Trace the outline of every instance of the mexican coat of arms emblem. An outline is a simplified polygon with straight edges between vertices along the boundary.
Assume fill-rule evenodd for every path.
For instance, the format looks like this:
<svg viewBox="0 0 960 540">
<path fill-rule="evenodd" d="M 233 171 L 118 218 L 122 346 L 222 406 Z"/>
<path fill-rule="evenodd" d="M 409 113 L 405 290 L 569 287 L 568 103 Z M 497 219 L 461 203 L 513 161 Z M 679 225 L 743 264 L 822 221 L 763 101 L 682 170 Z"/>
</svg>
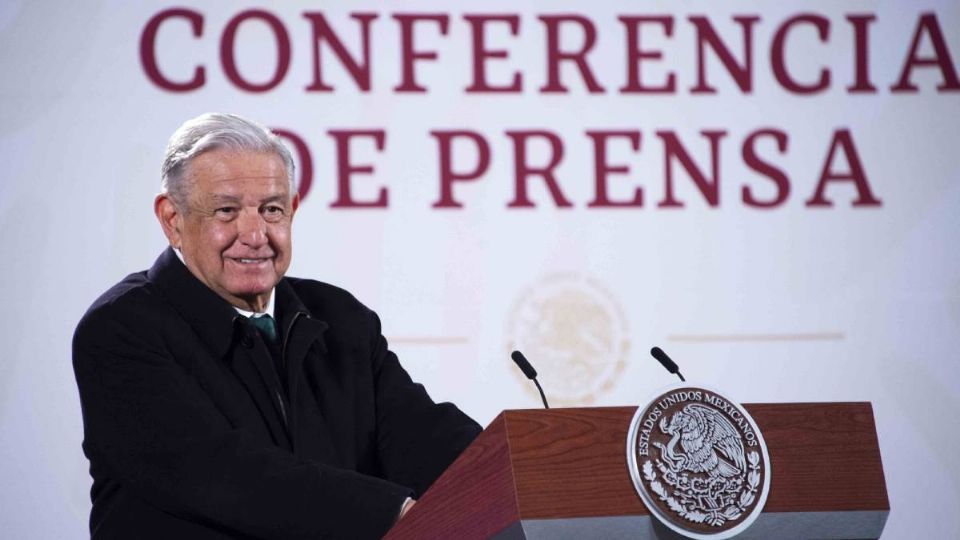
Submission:
<svg viewBox="0 0 960 540">
<path fill-rule="evenodd" d="M 662 393 L 635 414 L 628 433 L 627 459 L 634 486 L 652 515 L 676 532 L 695 539 L 724 539 L 743 532 L 761 513 L 769 489 L 770 467 L 768 452 L 761 433 L 747 411 L 738 404 L 711 390 L 698 387 L 678 387 Z"/>
</svg>

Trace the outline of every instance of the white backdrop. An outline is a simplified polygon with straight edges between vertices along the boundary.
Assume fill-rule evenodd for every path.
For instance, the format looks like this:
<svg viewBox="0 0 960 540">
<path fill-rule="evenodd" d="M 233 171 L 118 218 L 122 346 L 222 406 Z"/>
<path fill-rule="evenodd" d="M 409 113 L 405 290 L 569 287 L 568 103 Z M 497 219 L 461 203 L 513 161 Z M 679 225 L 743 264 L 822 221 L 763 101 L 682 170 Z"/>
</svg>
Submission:
<svg viewBox="0 0 960 540">
<path fill-rule="evenodd" d="M 960 7 L 949 1 L 747 2 L 552 2 L 535 8 L 504 0 L 453 6 L 445 2 L 392 3 L 364 1 L 348 6 L 316 2 L 201 2 L 190 8 L 203 16 L 203 35 L 195 37 L 185 19 L 164 21 L 156 38 L 156 60 L 164 77 L 185 82 L 203 64 L 206 82 L 193 92 L 169 92 L 151 81 L 140 62 L 141 35 L 152 16 L 187 3 L 5 0 L 0 6 L 0 217 L 4 254 L 0 292 L 8 301 L 0 331 L 6 350 L 0 369 L 0 517 L 10 538 L 83 538 L 87 533 L 89 478 L 81 451 L 82 425 L 70 357 L 72 329 L 90 302 L 125 274 L 147 268 L 165 244 L 151 211 L 165 139 L 185 119 L 210 110 L 235 112 L 299 134 L 312 154 L 313 182 L 294 223 L 294 274 L 344 286 L 380 314 L 394 351 L 437 400 L 453 400 L 484 425 L 504 408 L 537 407 L 538 399 L 507 358 L 512 347 L 521 347 L 541 373 L 546 392 L 557 405 L 637 405 L 671 380 L 645 352 L 656 343 L 678 360 L 689 380 L 721 388 L 742 402 L 872 401 L 892 508 L 884 538 L 960 538 L 960 470 L 956 414 L 960 409 L 960 254 L 956 244 L 960 217 L 960 92 L 948 87 L 960 56 Z M 292 61 L 284 79 L 267 92 L 246 92 L 229 81 L 219 57 L 220 37 L 227 22 L 249 7 L 270 11 L 289 33 Z M 543 130 L 556 134 L 565 149 L 554 179 L 573 207 L 558 209 L 540 176 L 528 179 L 532 208 L 507 208 L 514 195 L 514 149 L 506 131 Z M 585 58 L 603 93 L 589 93 L 578 68 L 568 61 L 559 72 L 568 92 L 542 92 L 548 72 L 544 15 L 582 16 L 596 27 L 596 43 Z M 490 166 L 477 180 L 456 183 L 453 195 L 463 208 L 431 208 L 440 195 L 439 151 L 431 130 L 472 130 L 489 142 Z M 372 13 L 370 91 L 361 91 L 326 44 L 322 51 L 324 79 L 334 91 L 307 91 L 314 77 L 314 41 L 305 12 L 322 12 L 349 52 L 360 58 L 359 26 L 349 13 Z M 704 54 L 711 94 L 690 92 L 697 83 L 697 33 L 688 16 L 702 13 L 741 63 L 744 37 L 734 15 L 760 16 L 752 28 L 752 88 L 743 91 L 709 47 Z M 712 179 L 710 144 L 703 130 L 726 131 L 718 146 L 719 205 L 710 206 L 677 160 L 671 167 L 681 209 L 657 207 L 666 198 L 664 130 L 674 133 L 703 172 Z M 372 201 L 382 186 L 390 192 L 387 208 L 329 208 L 337 196 L 337 158 L 330 130 L 384 130 L 383 151 L 362 137 L 352 142 L 350 159 L 375 171 L 352 179 L 353 197 Z M 516 36 L 503 23 L 488 26 L 486 48 L 508 50 L 508 58 L 487 61 L 489 84 L 505 85 L 519 71 L 523 90 L 512 93 L 470 93 L 472 41 L 464 13 L 517 15 Z M 642 28 L 642 47 L 662 52 L 662 60 L 643 60 L 644 84 L 661 84 L 674 72 L 677 91 L 666 94 L 622 94 L 628 67 L 623 15 L 672 16 L 672 35 L 655 24 Z M 627 200 L 642 186 L 645 201 L 640 208 L 594 208 L 594 153 L 587 130 L 639 131 L 639 151 L 620 138 L 608 143 L 608 163 L 629 166 L 629 173 L 609 175 L 610 199 Z M 801 13 L 819 14 L 830 23 L 826 43 L 808 26 L 799 26 L 787 37 L 785 63 L 796 81 L 812 84 L 824 66 L 832 73 L 828 89 L 808 95 L 793 94 L 777 81 L 770 59 L 775 34 L 785 21 Z M 234 44 L 238 70 L 248 82 L 268 82 L 276 64 L 276 41 L 261 20 L 242 23 Z M 396 92 L 402 69 L 398 13 L 438 13 L 450 18 L 445 37 L 431 21 L 415 25 L 415 48 L 438 55 L 414 65 L 423 93 Z M 756 154 L 789 177 L 790 194 L 782 204 L 769 209 L 752 208 L 740 199 L 744 185 L 759 199 L 774 199 L 776 184 L 745 162 L 742 145 L 751 133 L 764 128 L 781 130 L 789 140 L 781 152 L 770 138 L 757 141 Z M 831 181 L 823 189 L 832 207 L 807 206 L 825 168 L 838 177 L 855 168 L 847 147 L 828 160 L 836 131 L 847 130 L 876 205 L 852 206 L 858 195 L 853 182 Z M 855 78 L 855 35 L 847 14 L 871 14 L 866 63 L 874 92 L 849 92 Z M 893 92 L 910 54 L 922 59 L 940 55 L 943 65 L 917 65 L 909 74 L 917 92 Z M 454 169 L 468 172 L 477 162 L 477 149 L 461 139 L 454 147 Z M 530 142 L 528 164 L 543 167 L 552 155 L 543 138 Z M 560 35 L 563 51 L 583 46 L 582 27 L 566 25 Z M 923 14 L 933 14 L 948 60 L 928 25 L 911 54 Z"/>
</svg>

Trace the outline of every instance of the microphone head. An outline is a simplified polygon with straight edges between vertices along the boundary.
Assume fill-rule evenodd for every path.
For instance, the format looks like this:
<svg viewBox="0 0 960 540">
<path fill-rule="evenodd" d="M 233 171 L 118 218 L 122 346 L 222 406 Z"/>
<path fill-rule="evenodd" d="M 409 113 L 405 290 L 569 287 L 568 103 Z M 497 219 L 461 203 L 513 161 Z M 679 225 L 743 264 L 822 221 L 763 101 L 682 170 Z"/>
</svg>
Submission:
<svg viewBox="0 0 960 540">
<path fill-rule="evenodd" d="M 511 353 L 511 357 L 527 378 L 533 380 L 538 376 L 536 371 L 520 351 L 515 350 Z"/>
<path fill-rule="evenodd" d="M 670 358 L 663 350 L 656 346 L 651 349 L 650 354 L 669 372 L 673 374 L 677 374 L 679 370 L 678 366 Z"/>
</svg>

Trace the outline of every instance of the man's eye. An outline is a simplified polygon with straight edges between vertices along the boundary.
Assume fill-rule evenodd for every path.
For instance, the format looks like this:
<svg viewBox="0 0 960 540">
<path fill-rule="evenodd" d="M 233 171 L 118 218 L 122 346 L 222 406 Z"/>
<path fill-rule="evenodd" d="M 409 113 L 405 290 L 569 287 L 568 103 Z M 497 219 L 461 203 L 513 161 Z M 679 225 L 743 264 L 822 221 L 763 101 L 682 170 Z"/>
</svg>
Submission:
<svg viewBox="0 0 960 540">
<path fill-rule="evenodd" d="M 233 216 L 237 209 L 230 207 L 222 207 L 215 210 L 215 214 L 223 216 Z"/>
<path fill-rule="evenodd" d="M 283 207 L 272 205 L 264 208 L 264 213 L 268 215 L 278 216 L 284 213 Z"/>
</svg>

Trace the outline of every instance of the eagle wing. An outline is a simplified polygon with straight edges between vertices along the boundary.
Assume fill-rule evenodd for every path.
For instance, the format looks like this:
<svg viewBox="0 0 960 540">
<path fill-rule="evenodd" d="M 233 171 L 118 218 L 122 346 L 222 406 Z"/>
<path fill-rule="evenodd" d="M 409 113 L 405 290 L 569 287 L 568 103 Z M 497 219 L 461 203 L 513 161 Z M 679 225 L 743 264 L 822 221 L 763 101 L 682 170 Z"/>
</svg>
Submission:
<svg viewBox="0 0 960 540">
<path fill-rule="evenodd" d="M 720 412 L 700 404 L 691 404 L 687 408 L 695 411 L 705 421 L 701 428 L 704 432 L 704 445 L 715 448 L 741 471 L 746 470 L 743 442 L 740 434 L 727 418 Z"/>
</svg>

